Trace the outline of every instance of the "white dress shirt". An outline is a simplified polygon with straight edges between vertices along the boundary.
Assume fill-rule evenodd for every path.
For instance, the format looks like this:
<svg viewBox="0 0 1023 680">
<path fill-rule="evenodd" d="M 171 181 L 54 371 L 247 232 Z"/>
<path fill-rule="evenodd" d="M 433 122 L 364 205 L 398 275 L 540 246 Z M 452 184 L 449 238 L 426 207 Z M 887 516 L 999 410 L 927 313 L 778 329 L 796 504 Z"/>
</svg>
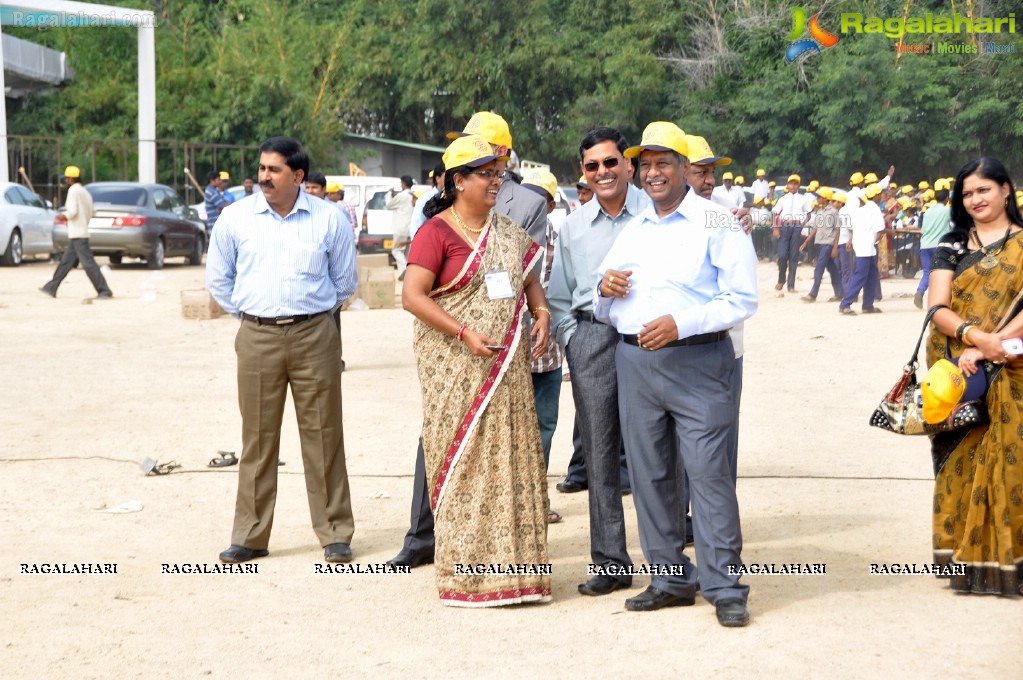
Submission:
<svg viewBox="0 0 1023 680">
<path fill-rule="evenodd" d="M 667 314 L 674 318 L 679 338 L 731 329 L 757 310 L 756 264 L 757 260 L 751 240 L 743 231 L 734 229 L 730 212 L 701 197 L 691 187 L 677 209 L 663 218 L 658 218 L 653 204 L 625 227 L 600 265 L 594 291 L 594 314 L 598 320 L 612 324 L 621 334 L 639 334 L 645 324 Z M 625 298 L 603 297 L 596 285 L 608 269 L 632 270 L 631 289 Z"/>
<path fill-rule="evenodd" d="M 876 246 L 877 234 L 885 229 L 885 222 L 879 206 L 872 201 L 867 201 L 867 203 L 853 213 L 852 236 L 852 245 L 856 257 L 871 257 L 877 254 Z"/>
<path fill-rule="evenodd" d="M 786 192 L 778 200 L 772 210 L 773 215 L 780 215 L 780 223 L 793 223 L 802 224 L 803 221 L 808 211 L 808 201 L 804 195 L 798 193 L 792 193 Z"/>
<path fill-rule="evenodd" d="M 761 199 L 767 198 L 770 193 L 769 182 L 765 179 L 757 179 L 752 184 L 750 188 L 752 189 L 754 203 Z"/>
<path fill-rule="evenodd" d="M 736 208 L 743 207 L 745 203 L 745 194 L 741 188 L 733 184 L 732 189 L 726 189 L 723 185 L 717 186 L 713 189 L 711 200 L 727 208 Z"/>
</svg>

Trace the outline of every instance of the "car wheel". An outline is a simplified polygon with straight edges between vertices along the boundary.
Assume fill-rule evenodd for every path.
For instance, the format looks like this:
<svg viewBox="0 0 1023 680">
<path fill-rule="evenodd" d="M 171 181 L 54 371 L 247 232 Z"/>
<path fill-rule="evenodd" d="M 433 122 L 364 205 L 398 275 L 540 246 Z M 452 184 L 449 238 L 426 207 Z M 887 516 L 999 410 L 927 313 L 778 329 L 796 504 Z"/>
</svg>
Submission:
<svg viewBox="0 0 1023 680">
<path fill-rule="evenodd" d="M 201 236 L 197 236 L 193 245 L 192 251 L 187 260 L 189 265 L 197 266 L 202 264 L 202 259 L 205 248 L 204 244 L 204 240 Z"/>
<path fill-rule="evenodd" d="M 123 253 L 116 253 L 109 255 L 109 260 L 110 264 L 115 265 L 119 265 L 122 263 Z"/>
<path fill-rule="evenodd" d="M 158 270 L 163 268 L 165 256 L 165 249 L 162 237 L 156 240 L 152 250 L 147 260 L 147 267 L 152 270 Z"/>
<path fill-rule="evenodd" d="M 23 257 L 23 247 L 22 238 L 19 229 L 15 228 L 12 232 L 5 252 L 0 261 L 5 266 L 17 266 L 21 264 Z"/>
</svg>

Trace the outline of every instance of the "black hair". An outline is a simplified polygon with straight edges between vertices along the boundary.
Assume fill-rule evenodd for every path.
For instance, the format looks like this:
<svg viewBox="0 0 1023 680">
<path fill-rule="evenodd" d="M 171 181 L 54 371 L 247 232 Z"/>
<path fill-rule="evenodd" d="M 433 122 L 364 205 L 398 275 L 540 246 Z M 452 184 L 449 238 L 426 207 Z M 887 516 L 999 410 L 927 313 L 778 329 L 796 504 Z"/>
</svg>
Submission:
<svg viewBox="0 0 1023 680">
<path fill-rule="evenodd" d="M 935 192 L 935 200 L 939 203 L 944 203 L 948 200 L 949 196 L 949 191 L 944 189 L 940 189 Z"/>
<path fill-rule="evenodd" d="M 1000 186 L 1007 184 L 1009 188 L 1006 210 L 1010 221 L 1019 226 L 1023 226 L 1023 218 L 1015 200 L 1015 188 L 1009 173 L 1001 162 L 993 157 L 982 157 L 969 162 L 961 168 L 955 179 L 956 191 L 952 193 L 951 218 L 954 232 L 964 239 L 974 223 L 964 206 L 962 192 L 966 178 L 973 175 L 996 182 Z"/>
<path fill-rule="evenodd" d="M 408 188 L 412 187 L 414 183 L 412 177 L 408 175 L 404 175 L 400 177 L 402 185 Z"/>
<path fill-rule="evenodd" d="M 319 172 L 312 172 L 305 176 L 304 182 L 313 183 L 318 185 L 322 188 L 325 188 L 327 183 L 325 175 Z"/>
<path fill-rule="evenodd" d="M 309 157 L 304 147 L 296 140 L 287 137 L 280 136 L 269 138 L 260 145 L 259 152 L 277 153 L 284 157 L 286 165 L 294 171 L 302 171 L 304 178 L 309 172 Z"/>
<path fill-rule="evenodd" d="M 456 175 L 467 176 L 475 169 L 467 165 L 463 165 L 445 171 L 445 177 L 444 186 L 440 193 L 431 198 L 424 207 L 424 215 L 428 220 L 450 207 L 454 201 L 455 188 L 454 179 Z"/>
<path fill-rule="evenodd" d="M 207 183 L 208 183 L 216 179 L 219 180 L 220 175 L 218 171 L 212 170 L 207 173 Z"/>
<path fill-rule="evenodd" d="M 624 151 L 628 148 L 628 144 L 625 138 L 618 130 L 608 127 L 598 127 L 588 132 L 580 143 L 579 154 L 581 160 L 585 151 L 605 141 L 610 141 L 614 142 L 620 153 L 624 155 Z"/>
<path fill-rule="evenodd" d="M 437 181 L 441 175 L 445 173 L 445 168 L 443 163 L 438 163 L 433 169 L 433 173 L 432 184 L 437 188 Z"/>
</svg>

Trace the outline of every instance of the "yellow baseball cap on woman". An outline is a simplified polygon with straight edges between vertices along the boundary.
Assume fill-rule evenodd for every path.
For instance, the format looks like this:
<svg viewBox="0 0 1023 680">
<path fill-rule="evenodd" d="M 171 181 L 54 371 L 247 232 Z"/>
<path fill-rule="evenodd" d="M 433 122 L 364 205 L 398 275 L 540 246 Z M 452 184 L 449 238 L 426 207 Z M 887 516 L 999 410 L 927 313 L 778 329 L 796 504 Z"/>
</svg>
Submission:
<svg viewBox="0 0 1023 680">
<path fill-rule="evenodd" d="M 638 146 L 628 147 L 623 154 L 628 158 L 635 158 L 640 156 L 643 150 L 668 151 L 674 151 L 688 158 L 689 150 L 683 130 L 673 123 L 664 121 L 657 121 L 649 124 L 644 130 L 641 142 Z"/>
<path fill-rule="evenodd" d="M 715 156 L 705 138 L 701 136 L 691 135 L 685 135 L 685 140 L 689 153 L 688 158 L 692 164 L 707 165 L 728 165 L 732 163 L 731 157 L 721 157 Z"/>
<path fill-rule="evenodd" d="M 464 166 L 473 167 L 479 167 L 495 160 L 507 160 L 508 156 L 497 156 L 493 151 L 490 142 L 482 136 L 476 135 L 459 137 L 449 144 L 442 157 L 443 162 L 446 170 Z"/>
<path fill-rule="evenodd" d="M 512 150 L 512 138 L 509 127 L 504 118 L 497 114 L 487 111 L 481 111 L 473 114 L 462 132 L 449 132 L 446 137 L 453 139 L 469 135 L 478 135 L 484 138 L 488 143 L 498 146 L 504 146 Z"/>
</svg>

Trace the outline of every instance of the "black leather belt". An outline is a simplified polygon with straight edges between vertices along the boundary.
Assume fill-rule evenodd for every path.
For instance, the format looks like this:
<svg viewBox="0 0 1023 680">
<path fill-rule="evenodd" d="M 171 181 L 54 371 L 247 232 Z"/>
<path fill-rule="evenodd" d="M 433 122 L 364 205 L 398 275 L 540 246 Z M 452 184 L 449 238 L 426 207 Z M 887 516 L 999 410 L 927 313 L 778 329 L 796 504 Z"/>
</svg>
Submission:
<svg viewBox="0 0 1023 680">
<path fill-rule="evenodd" d="M 729 337 L 728 331 L 716 332 L 696 335 L 666 343 L 663 347 L 677 347 L 698 345 L 721 341 Z M 641 346 L 637 335 L 622 334 L 622 340 L 626 343 L 635 346 Z"/>
<path fill-rule="evenodd" d="M 575 315 L 577 319 L 587 321 L 591 323 L 603 323 L 594 317 L 595 316 L 590 312 L 576 311 Z"/>
<path fill-rule="evenodd" d="M 242 312 L 240 312 L 240 317 L 244 320 L 252 322 L 261 325 L 280 326 L 291 325 L 315 318 L 328 312 L 323 312 L 285 317 L 259 317 Z"/>
</svg>

